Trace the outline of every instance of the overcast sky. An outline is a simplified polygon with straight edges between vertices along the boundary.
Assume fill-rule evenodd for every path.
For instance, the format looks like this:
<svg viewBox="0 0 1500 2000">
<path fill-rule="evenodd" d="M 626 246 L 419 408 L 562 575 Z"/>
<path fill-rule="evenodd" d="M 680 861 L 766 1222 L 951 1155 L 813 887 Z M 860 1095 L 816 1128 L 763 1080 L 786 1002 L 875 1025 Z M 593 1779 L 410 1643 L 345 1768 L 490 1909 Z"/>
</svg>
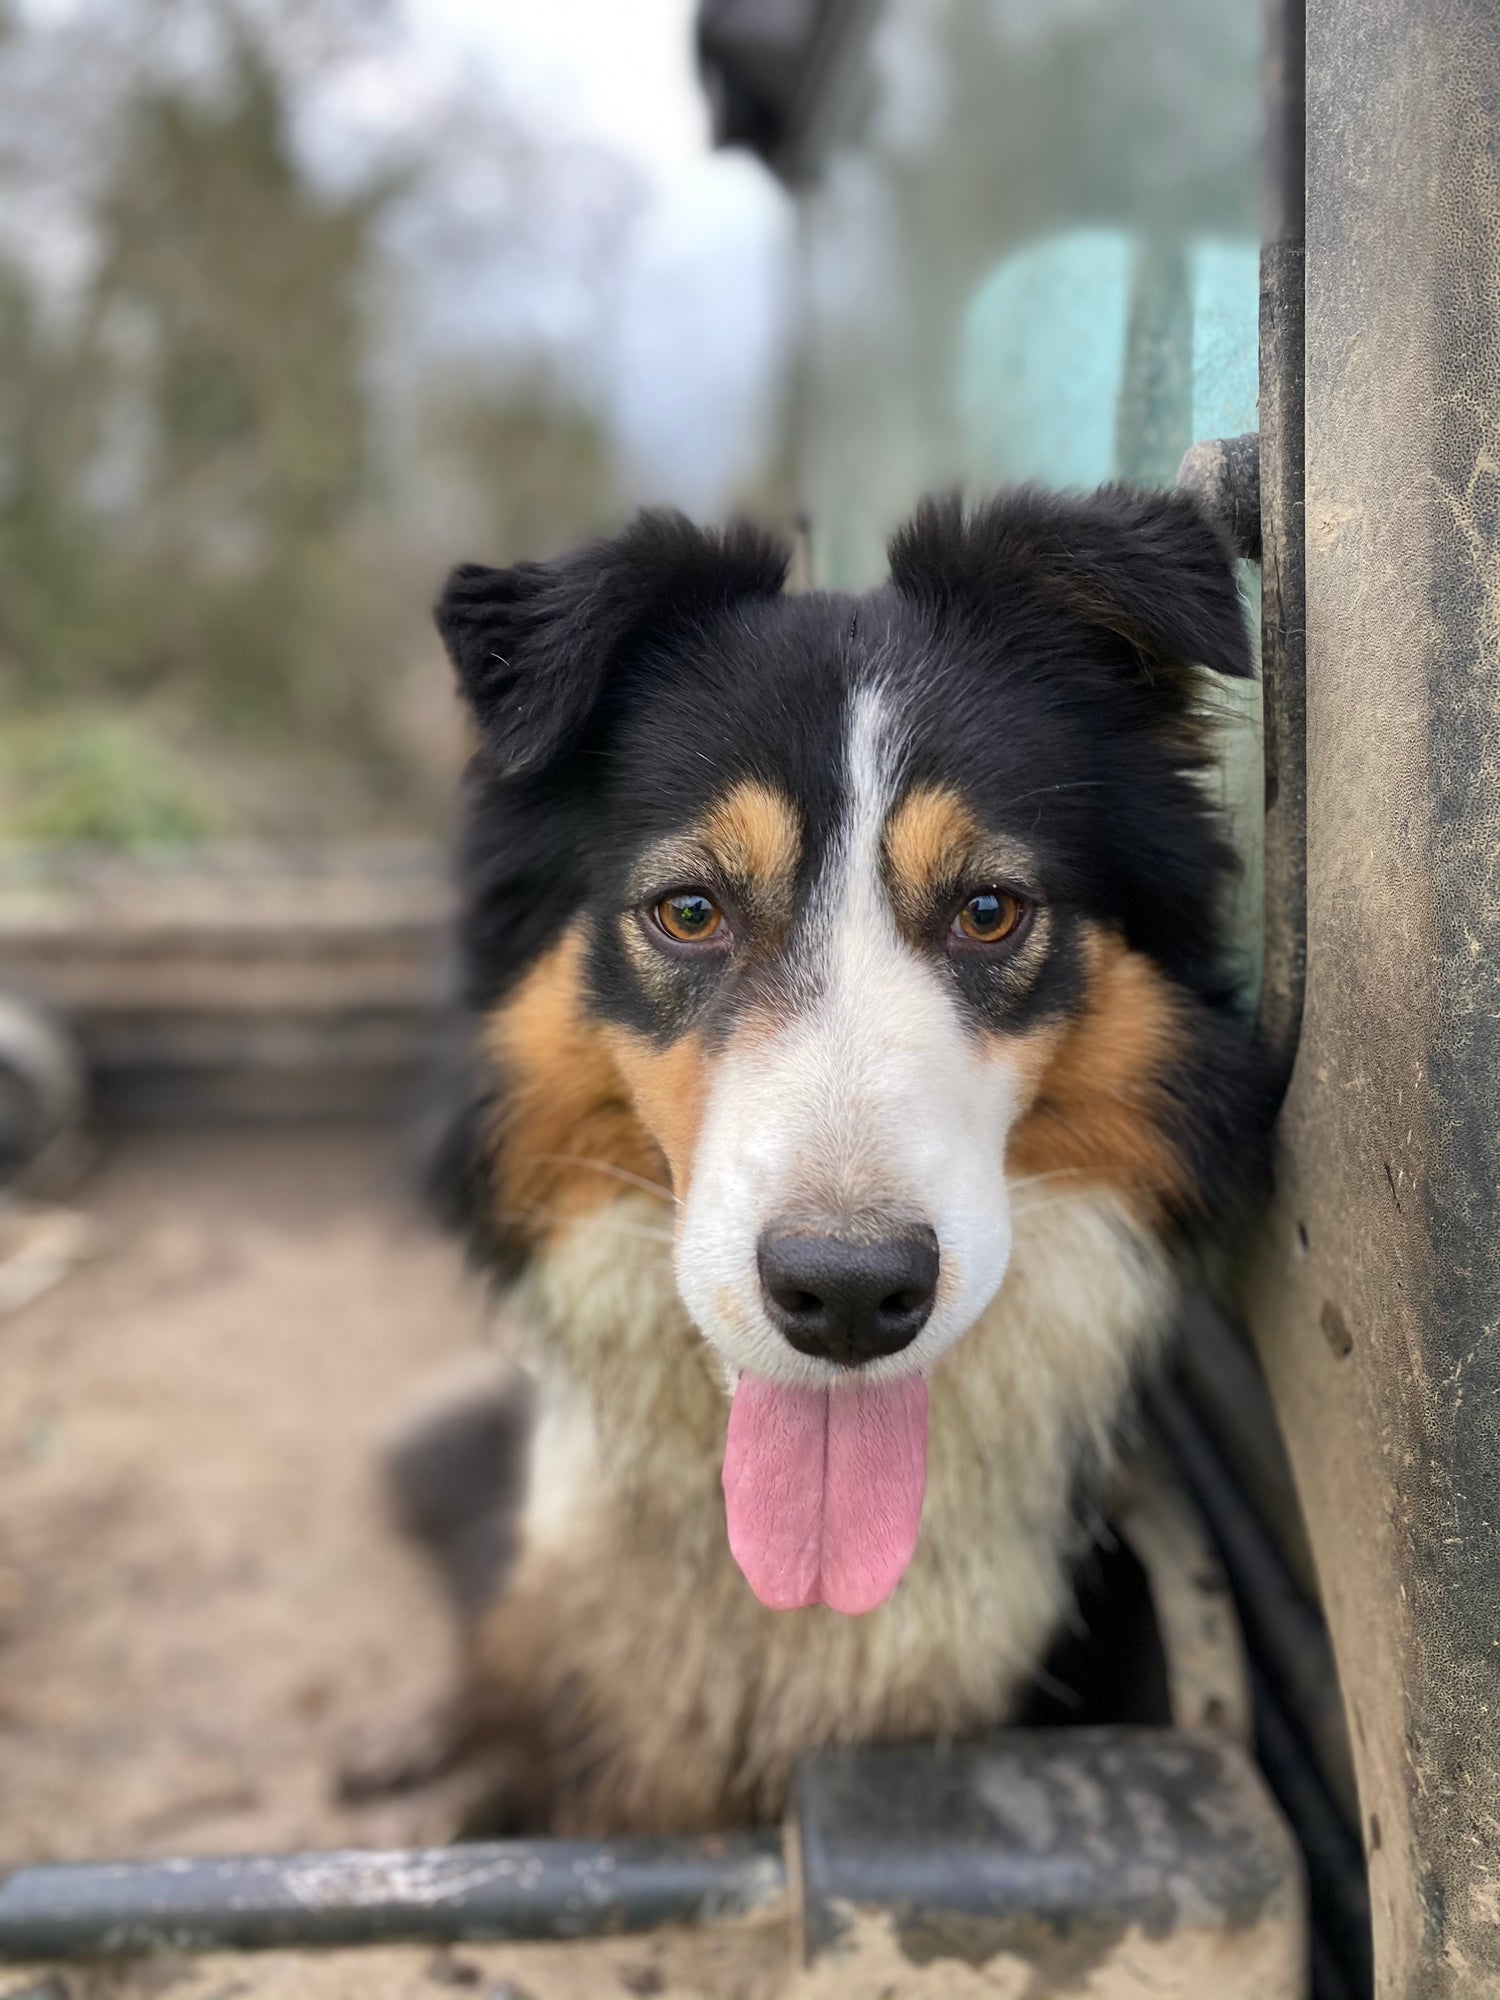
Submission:
<svg viewBox="0 0 1500 2000">
<path fill-rule="evenodd" d="M 542 348 L 602 399 L 625 451 L 637 499 L 671 501 L 702 515 L 720 511 L 760 456 L 784 345 L 792 231 L 789 204 L 770 176 L 747 156 L 713 152 L 693 54 L 694 0 L 393 0 L 388 33 L 373 8 L 361 50 L 306 73 L 321 80 L 304 92 L 297 138 L 312 167 L 331 182 L 354 181 L 403 150 L 440 157 L 424 203 L 410 204 L 405 319 L 422 340 L 464 349 L 470 359 Z M 38 185 L 18 229 L 37 264 L 65 293 L 88 267 L 88 240 Z M 139 13 L 111 15 L 107 0 L 21 0 L 24 17 L 83 33 L 99 61 L 112 61 L 96 24 L 112 24 L 128 48 Z M 156 49 L 191 66 L 203 59 L 190 7 L 154 16 L 175 25 Z M 284 23 L 299 18 L 289 0 L 260 0 Z M 528 157 L 523 172 L 504 136 L 509 128 Z"/>
<path fill-rule="evenodd" d="M 533 131 L 605 147 L 635 165 L 649 186 L 631 227 L 607 372 L 615 416 L 644 498 L 669 499 L 699 512 L 714 512 L 755 457 L 757 429 L 772 420 L 769 398 L 784 331 L 784 280 L 791 239 L 788 206 L 768 175 L 748 157 L 713 154 L 693 53 L 694 0 L 407 0 L 408 16 L 419 33 L 484 67 Z"/>
<path fill-rule="evenodd" d="M 451 104 L 455 92 L 477 90 L 560 158 L 555 176 L 543 180 L 548 227 L 520 288 L 480 265 L 450 300 L 468 328 L 488 340 L 551 338 L 563 354 L 584 349 L 617 427 L 641 499 L 672 501 L 700 514 L 719 511 L 760 454 L 784 347 L 792 216 L 782 192 L 756 161 L 712 151 L 693 51 L 692 0 L 403 0 L 414 48 L 400 64 L 376 56 L 344 89 L 366 94 L 365 112 L 400 125 Z M 577 151 L 612 156 L 640 182 L 617 233 L 597 174 L 567 164 Z M 487 161 L 471 160 L 475 189 L 467 226 L 484 238 Z M 524 314 L 510 303 L 524 293 Z"/>
<path fill-rule="evenodd" d="M 586 136 L 617 149 L 651 171 L 667 177 L 685 162 L 701 158 L 707 144 L 707 122 L 692 63 L 694 0 L 525 0 L 405 0 L 407 17 L 434 45 L 471 57 L 491 71 L 508 95 L 554 123 L 562 134 Z"/>
</svg>

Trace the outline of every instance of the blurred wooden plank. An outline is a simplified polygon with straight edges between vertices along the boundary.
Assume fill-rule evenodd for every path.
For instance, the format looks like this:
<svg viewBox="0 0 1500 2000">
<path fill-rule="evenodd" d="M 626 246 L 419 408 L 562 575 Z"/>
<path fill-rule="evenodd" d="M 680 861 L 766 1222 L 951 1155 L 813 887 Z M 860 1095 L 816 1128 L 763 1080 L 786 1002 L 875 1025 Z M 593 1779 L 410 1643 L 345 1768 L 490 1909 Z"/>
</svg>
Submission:
<svg viewBox="0 0 1500 2000">
<path fill-rule="evenodd" d="M 444 998 L 444 954 L 451 904 L 446 862 L 437 848 L 413 845 L 292 849 L 211 849 L 160 858 L 28 850 L 0 858 L 0 985 L 61 1015 L 80 1041 L 103 1116 L 121 1122 L 206 1122 L 385 1114 L 408 1099 L 432 1052 Z"/>
</svg>

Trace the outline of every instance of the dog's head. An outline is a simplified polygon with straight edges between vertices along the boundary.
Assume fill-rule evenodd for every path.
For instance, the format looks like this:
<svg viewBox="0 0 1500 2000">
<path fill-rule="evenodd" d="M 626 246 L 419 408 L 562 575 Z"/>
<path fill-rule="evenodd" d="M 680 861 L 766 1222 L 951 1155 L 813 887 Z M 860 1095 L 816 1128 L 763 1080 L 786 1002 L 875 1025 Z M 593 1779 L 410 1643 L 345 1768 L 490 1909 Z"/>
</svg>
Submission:
<svg viewBox="0 0 1500 2000">
<path fill-rule="evenodd" d="M 783 593 L 784 553 L 752 530 L 706 535 L 676 517 L 646 516 L 619 537 L 555 564 L 456 571 L 438 617 L 480 732 L 469 948 L 507 1103 L 499 1127 L 501 1206 L 514 1236 L 589 1198 L 585 1158 L 621 1175 L 671 1179 L 679 1288 L 695 1323 L 728 1365 L 781 1397 L 775 1420 L 832 1385 L 912 1382 L 966 1332 L 995 1294 L 1008 1266 L 1012 1181 L 1051 1173 L 1110 1185 L 1153 1224 L 1184 1215 L 1204 1198 L 1202 1033 L 1224 997 L 1217 920 L 1227 857 L 1200 776 L 1206 753 L 1200 665 L 1243 676 L 1251 661 L 1231 564 L 1218 538 L 1184 497 L 1111 489 L 1077 502 L 1023 491 L 966 518 L 956 503 L 928 504 L 892 545 L 890 584 L 863 598 Z"/>
</svg>

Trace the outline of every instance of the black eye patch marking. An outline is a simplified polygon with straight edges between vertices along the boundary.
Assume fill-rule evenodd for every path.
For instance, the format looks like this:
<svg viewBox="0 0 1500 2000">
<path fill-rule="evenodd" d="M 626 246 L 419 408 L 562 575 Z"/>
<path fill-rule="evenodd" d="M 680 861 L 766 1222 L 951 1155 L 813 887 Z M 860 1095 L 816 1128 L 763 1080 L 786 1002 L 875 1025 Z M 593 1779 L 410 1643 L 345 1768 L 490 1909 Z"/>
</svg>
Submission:
<svg viewBox="0 0 1500 2000">
<path fill-rule="evenodd" d="M 732 1008 L 731 988 L 739 992 L 765 970 L 791 931 L 804 838 L 802 815 L 785 794 L 764 782 L 741 780 L 728 787 L 688 828 L 645 845 L 629 867 L 613 910 L 601 926 L 594 983 L 599 1003 L 611 1017 L 668 1039 L 713 1007 Z"/>
<path fill-rule="evenodd" d="M 889 814 L 881 847 L 886 886 L 899 927 L 909 942 L 944 962 L 976 1027 L 1016 1031 L 1069 1006 L 1077 990 L 1077 954 L 1071 942 L 1072 920 L 1043 895 L 1035 859 L 1023 844 L 982 826 L 967 800 L 955 788 L 928 782 L 910 791 Z"/>
</svg>

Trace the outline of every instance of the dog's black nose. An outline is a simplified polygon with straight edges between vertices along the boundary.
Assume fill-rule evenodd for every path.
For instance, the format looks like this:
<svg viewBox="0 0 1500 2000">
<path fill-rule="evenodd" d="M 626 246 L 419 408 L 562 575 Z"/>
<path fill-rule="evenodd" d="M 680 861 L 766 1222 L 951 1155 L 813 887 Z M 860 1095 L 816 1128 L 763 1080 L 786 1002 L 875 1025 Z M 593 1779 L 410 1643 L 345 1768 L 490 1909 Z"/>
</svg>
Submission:
<svg viewBox="0 0 1500 2000">
<path fill-rule="evenodd" d="M 938 1239 L 929 1227 L 864 1242 L 831 1235 L 775 1229 L 763 1233 L 758 1246 L 759 1273 L 769 1315 L 794 1349 L 851 1368 L 903 1349 L 914 1340 L 932 1311 L 939 1269 Z"/>
</svg>

